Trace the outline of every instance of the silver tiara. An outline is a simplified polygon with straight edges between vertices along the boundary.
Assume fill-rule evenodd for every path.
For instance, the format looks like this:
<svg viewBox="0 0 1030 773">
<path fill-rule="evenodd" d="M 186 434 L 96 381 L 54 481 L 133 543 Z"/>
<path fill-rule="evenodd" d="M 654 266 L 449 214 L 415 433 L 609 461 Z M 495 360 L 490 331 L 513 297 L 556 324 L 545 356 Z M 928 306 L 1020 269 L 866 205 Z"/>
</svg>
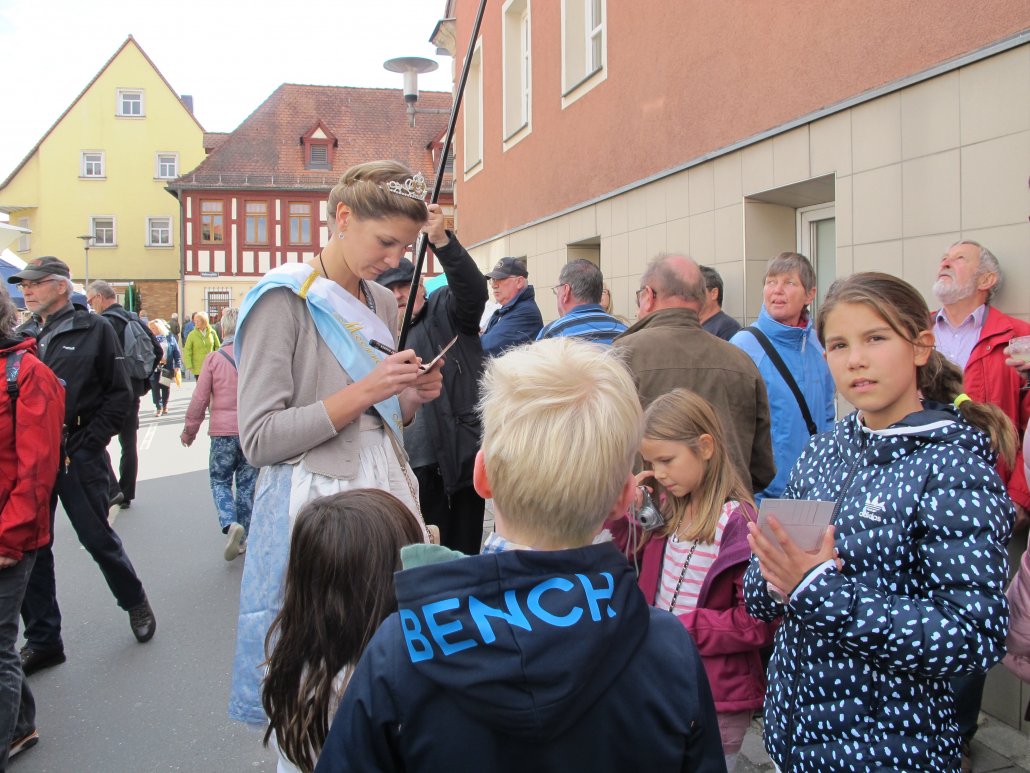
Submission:
<svg viewBox="0 0 1030 773">
<path fill-rule="evenodd" d="M 417 172 L 413 177 L 406 179 L 403 184 L 395 181 L 390 181 L 381 187 L 393 193 L 425 202 L 428 191 L 428 186 L 421 172 Z"/>
</svg>

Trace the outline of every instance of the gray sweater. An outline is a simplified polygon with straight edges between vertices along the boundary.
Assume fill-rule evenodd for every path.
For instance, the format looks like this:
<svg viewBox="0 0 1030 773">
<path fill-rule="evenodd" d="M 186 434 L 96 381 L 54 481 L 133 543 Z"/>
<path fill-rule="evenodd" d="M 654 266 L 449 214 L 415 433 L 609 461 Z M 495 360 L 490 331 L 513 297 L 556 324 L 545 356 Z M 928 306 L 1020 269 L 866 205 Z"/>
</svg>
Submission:
<svg viewBox="0 0 1030 773">
<path fill-rule="evenodd" d="M 305 465 L 311 472 L 339 479 L 353 479 L 358 473 L 360 421 L 354 421 L 337 433 L 322 401 L 353 382 L 317 332 L 304 300 L 286 287 L 266 291 L 248 315 L 239 357 L 239 389 L 238 412 L 241 445 L 247 460 L 254 466 L 260 467 L 282 463 L 295 463 L 306 454 Z M 390 291 L 369 281 L 377 315 L 392 332 L 397 328 L 397 302 Z"/>
</svg>

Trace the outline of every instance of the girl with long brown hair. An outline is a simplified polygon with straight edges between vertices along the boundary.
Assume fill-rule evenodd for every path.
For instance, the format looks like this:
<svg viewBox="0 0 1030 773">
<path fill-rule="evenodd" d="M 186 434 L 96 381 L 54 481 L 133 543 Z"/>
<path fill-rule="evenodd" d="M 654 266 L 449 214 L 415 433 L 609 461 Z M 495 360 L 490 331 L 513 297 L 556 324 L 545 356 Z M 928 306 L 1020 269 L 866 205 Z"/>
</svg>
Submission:
<svg viewBox="0 0 1030 773">
<path fill-rule="evenodd" d="M 299 770 L 308 773 L 313 769 L 350 674 L 379 624 L 398 607 L 393 588 L 393 573 L 401 569 L 400 548 L 423 540 L 421 527 L 407 507 L 391 494 L 375 489 L 357 489 L 310 501 L 298 515 L 291 544 L 284 586 L 283 605 L 266 637 L 267 673 L 262 689 L 263 706 L 269 718 L 264 743 L 273 740 L 280 754 L 279 773 Z"/>
<path fill-rule="evenodd" d="M 781 619 L 770 666 L 764 725 L 766 746 L 778 769 L 792 771 L 959 770 L 960 743 L 950 678 L 987 670 L 1002 657 L 1007 626 L 1004 586 L 1007 579 L 1006 547 L 1015 512 L 995 467 L 995 455 L 1013 456 L 1016 435 L 1007 417 L 993 406 L 977 404 L 962 392 L 962 375 L 935 350 L 927 305 L 918 291 L 902 279 L 882 273 L 859 273 L 834 283 L 820 306 L 817 327 L 837 389 L 857 410 L 811 441 L 793 469 L 784 497 L 835 502 L 832 520 L 817 551 L 805 552 L 774 522 L 772 540 L 752 526 L 749 538 L 756 557 L 744 578 L 748 612 L 763 620 Z"/>
</svg>

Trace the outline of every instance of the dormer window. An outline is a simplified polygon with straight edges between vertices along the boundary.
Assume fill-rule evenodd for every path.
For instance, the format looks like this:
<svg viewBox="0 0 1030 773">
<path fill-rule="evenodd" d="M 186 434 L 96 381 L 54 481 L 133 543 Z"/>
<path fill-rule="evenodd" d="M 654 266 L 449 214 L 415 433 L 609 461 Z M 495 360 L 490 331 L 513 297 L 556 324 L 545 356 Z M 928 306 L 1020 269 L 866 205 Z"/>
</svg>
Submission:
<svg viewBox="0 0 1030 773">
<path fill-rule="evenodd" d="M 310 142 L 308 148 L 308 168 L 317 169 L 329 169 L 330 167 L 328 159 L 329 155 L 329 148 L 328 143 L 322 142 Z"/>
<path fill-rule="evenodd" d="M 323 123 L 320 121 L 300 138 L 304 156 L 304 165 L 306 169 L 317 170 L 328 170 L 332 168 L 334 150 L 338 144 L 336 137 L 331 133 Z"/>
</svg>

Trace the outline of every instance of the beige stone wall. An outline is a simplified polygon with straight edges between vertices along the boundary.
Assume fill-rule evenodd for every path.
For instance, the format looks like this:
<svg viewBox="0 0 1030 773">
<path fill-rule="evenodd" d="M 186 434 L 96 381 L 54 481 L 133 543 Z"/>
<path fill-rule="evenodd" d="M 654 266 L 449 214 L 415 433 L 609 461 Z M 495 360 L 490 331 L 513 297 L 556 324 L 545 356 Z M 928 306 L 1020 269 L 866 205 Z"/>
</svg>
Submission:
<svg viewBox="0 0 1030 773">
<path fill-rule="evenodd" d="M 781 249 L 796 249 L 796 207 L 803 202 L 813 179 L 830 177 L 837 227 L 836 276 L 864 270 L 884 270 L 906 278 L 929 298 L 939 258 L 951 243 L 963 237 L 980 241 L 996 253 L 1006 274 L 1006 285 L 995 303 L 1006 312 L 1030 320 L 1030 188 L 1030 45 L 1024 45 L 748 146 L 635 189 L 478 246 L 471 252 L 484 269 L 504 255 L 525 256 L 546 321 L 558 315 L 548 288 L 556 283 L 560 267 L 588 241 L 600 242 L 600 264 L 611 290 L 617 314 L 635 318 L 634 295 L 644 263 L 660 251 L 683 252 L 720 270 L 726 286 L 724 309 L 734 317 L 751 319 L 759 312 L 765 261 Z"/>
</svg>

